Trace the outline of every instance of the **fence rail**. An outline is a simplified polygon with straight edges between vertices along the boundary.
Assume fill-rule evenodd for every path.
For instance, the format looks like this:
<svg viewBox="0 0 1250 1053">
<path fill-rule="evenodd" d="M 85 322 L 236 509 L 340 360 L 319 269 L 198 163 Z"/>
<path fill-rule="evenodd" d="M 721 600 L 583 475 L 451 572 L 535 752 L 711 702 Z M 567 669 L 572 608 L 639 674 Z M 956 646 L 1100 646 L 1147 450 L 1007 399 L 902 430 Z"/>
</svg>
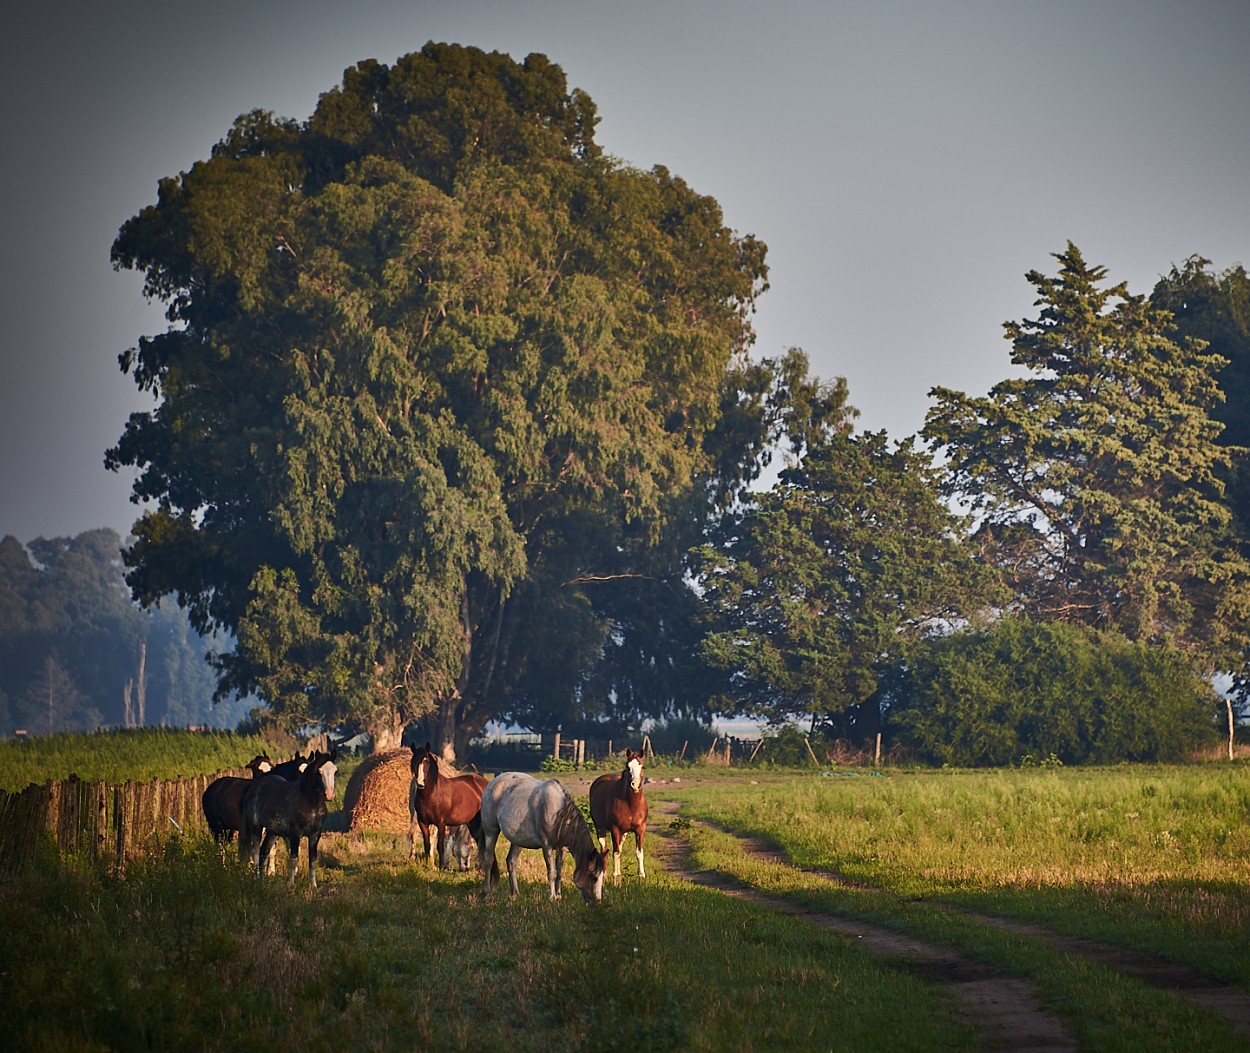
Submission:
<svg viewBox="0 0 1250 1053">
<path fill-rule="evenodd" d="M 132 780 L 120 784 L 82 780 L 73 775 L 64 780 L 31 785 L 21 792 L 0 791 L 0 872 L 10 872 L 31 859 L 41 843 L 55 845 L 60 852 L 77 854 L 119 869 L 156 848 L 173 832 L 207 827 L 200 798 L 208 784 L 222 775 L 248 776 L 246 769 L 231 769 L 213 774 L 138 783 Z"/>
</svg>

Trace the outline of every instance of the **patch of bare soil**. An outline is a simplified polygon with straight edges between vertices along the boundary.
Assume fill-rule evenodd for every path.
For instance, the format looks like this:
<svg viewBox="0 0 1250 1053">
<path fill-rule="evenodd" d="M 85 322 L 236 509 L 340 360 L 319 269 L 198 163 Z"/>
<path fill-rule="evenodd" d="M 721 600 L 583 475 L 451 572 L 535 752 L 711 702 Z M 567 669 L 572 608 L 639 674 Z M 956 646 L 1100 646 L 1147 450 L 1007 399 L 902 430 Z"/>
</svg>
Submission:
<svg viewBox="0 0 1250 1053">
<path fill-rule="evenodd" d="M 717 872 L 696 871 L 691 867 L 689 846 L 657 824 L 653 829 L 660 836 L 647 842 L 666 870 L 676 877 L 754 902 L 825 927 L 852 938 L 867 950 L 949 990 L 959 1004 L 965 1020 L 981 1034 L 983 1049 L 1017 1053 L 1058 1053 L 1079 1048 L 1056 1015 L 1042 1008 L 1030 983 L 997 972 L 987 965 L 942 948 L 875 926 L 794 906 L 746 888 Z M 672 816 L 677 806 L 666 804 L 656 810 Z"/>
<path fill-rule="evenodd" d="M 1134 976 L 1151 985 L 1170 992 L 1195 1004 L 1219 1013 L 1229 1020 L 1238 1033 L 1250 1036 L 1250 994 L 1235 986 L 1203 974 L 1189 966 L 1143 952 L 1082 938 L 1065 936 L 1037 925 L 951 907 L 982 923 L 1041 940 L 1067 953 L 1075 954 Z M 792 865 L 783 853 L 754 839 L 735 833 L 747 851 L 757 858 Z M 861 883 L 834 871 L 804 868 L 805 871 L 845 885 L 863 887 Z"/>
</svg>

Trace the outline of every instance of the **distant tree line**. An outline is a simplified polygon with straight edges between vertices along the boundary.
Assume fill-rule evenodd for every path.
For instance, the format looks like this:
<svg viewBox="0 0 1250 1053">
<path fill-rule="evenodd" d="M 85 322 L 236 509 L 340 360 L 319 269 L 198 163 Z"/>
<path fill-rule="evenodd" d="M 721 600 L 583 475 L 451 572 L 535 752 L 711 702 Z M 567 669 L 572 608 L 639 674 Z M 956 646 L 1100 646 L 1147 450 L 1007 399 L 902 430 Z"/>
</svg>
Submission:
<svg viewBox="0 0 1250 1053">
<path fill-rule="evenodd" d="M 595 141 L 596 107 L 550 62 L 433 43 L 389 66 L 370 61 L 350 69 L 303 124 L 255 111 L 240 118 L 207 160 L 160 184 L 157 201 L 124 224 L 113 246 L 114 265 L 139 271 L 172 324 L 119 356 L 122 367 L 158 404 L 132 417 L 106 463 L 136 469 L 135 496 L 151 503 L 124 554 L 127 584 L 145 607 L 176 595 L 197 631 L 226 640 L 211 660 L 221 691 L 258 694 L 272 723 L 368 732 L 382 750 L 418 721 L 451 759 L 490 721 L 583 730 L 733 714 L 793 721 L 857 742 L 884 736 L 932 760 L 990 764 L 1040 750 L 1064 760 L 1164 757 L 1214 730 L 1213 674 L 1242 672 L 1250 645 L 1250 565 L 1246 558 L 1247 316 L 1246 275 L 1195 257 L 1163 278 L 1150 296 L 1133 294 L 1067 244 L 1054 274 L 1031 272 L 1037 315 L 1004 324 L 1015 374 L 981 397 L 938 387 L 922 435 L 902 442 L 856 430 L 845 382 L 811 377 L 802 351 L 753 360 L 751 314 L 768 281 L 764 244 L 726 228 L 719 206 L 661 167 L 643 173 L 606 156 Z M 779 461 L 778 484 L 755 493 L 764 469 Z"/>
<path fill-rule="evenodd" d="M 204 657 L 211 644 L 192 630 L 184 611 L 172 603 L 145 610 L 132 600 L 123 577 L 122 539 L 111 529 L 95 529 L 70 538 L 36 539 L 25 546 L 11 535 L 0 541 L 0 734 L 93 731 L 101 727 L 187 726 L 204 724 L 232 729 L 247 714 L 248 705 L 232 700 L 213 706 L 216 680 Z"/>
</svg>

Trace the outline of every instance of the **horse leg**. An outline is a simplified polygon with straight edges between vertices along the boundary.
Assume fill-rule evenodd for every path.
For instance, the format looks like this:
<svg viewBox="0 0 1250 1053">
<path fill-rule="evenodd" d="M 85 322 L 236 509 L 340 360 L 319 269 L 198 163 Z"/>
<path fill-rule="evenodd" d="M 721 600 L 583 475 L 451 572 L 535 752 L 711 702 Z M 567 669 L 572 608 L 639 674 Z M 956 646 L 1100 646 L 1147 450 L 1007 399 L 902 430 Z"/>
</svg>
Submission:
<svg viewBox="0 0 1250 1053">
<path fill-rule="evenodd" d="M 292 888 L 294 887 L 299 855 L 299 843 L 300 839 L 297 834 L 287 836 L 286 840 L 288 845 L 289 855 L 289 873 L 288 886 Z"/>
<path fill-rule="evenodd" d="M 510 889 L 510 894 L 514 897 L 519 893 L 517 874 L 517 864 L 522 850 L 520 845 L 515 844 L 511 844 L 507 856 L 507 865 Z"/>
<path fill-rule="evenodd" d="M 643 842 L 645 831 L 645 823 L 636 827 L 634 831 L 636 856 L 638 867 L 638 874 L 640 878 L 645 878 Z"/>
<path fill-rule="evenodd" d="M 497 834 L 489 834 L 479 828 L 479 852 L 483 873 L 484 886 L 483 891 L 484 897 L 488 897 L 494 885 L 498 885 L 499 875 L 498 864 L 495 853 Z"/>
<path fill-rule="evenodd" d="M 621 873 L 620 860 L 622 844 L 624 835 L 621 829 L 614 825 L 611 829 L 613 864 L 613 881 L 618 883 L 621 879 Z"/>
<path fill-rule="evenodd" d="M 447 843 L 447 837 L 448 829 L 446 823 L 441 823 L 437 825 L 438 837 L 437 845 L 438 849 L 438 869 L 450 869 Z"/>
<path fill-rule="evenodd" d="M 415 863 L 417 854 L 417 840 L 419 829 L 419 821 L 414 810 L 411 815 L 408 837 L 410 842 L 409 862 Z"/>
<path fill-rule="evenodd" d="M 434 866 L 433 850 L 431 830 L 431 825 L 422 820 L 419 820 L 423 841 L 423 857 L 425 862 L 430 866 Z"/>
<path fill-rule="evenodd" d="M 273 860 L 272 855 L 276 835 L 266 829 L 262 838 L 253 850 L 252 855 L 253 862 L 256 866 L 258 876 L 263 876 L 272 873 Z"/>
<path fill-rule="evenodd" d="M 564 853 L 561 847 L 552 848 L 544 845 L 542 849 L 548 877 L 550 898 L 558 901 L 561 897 L 561 886 L 563 857 Z"/>
<path fill-rule="evenodd" d="M 315 889 L 317 885 L 316 871 L 318 855 L 318 847 L 320 831 L 308 836 L 308 847 L 309 869 L 311 882 L 311 886 Z"/>
</svg>

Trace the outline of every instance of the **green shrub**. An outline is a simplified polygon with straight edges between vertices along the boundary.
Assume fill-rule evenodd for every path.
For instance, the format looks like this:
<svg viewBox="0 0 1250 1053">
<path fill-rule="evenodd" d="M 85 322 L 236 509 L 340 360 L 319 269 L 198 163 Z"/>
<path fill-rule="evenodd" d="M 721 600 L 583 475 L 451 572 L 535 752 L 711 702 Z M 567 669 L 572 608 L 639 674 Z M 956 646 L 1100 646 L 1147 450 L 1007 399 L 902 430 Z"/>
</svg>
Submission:
<svg viewBox="0 0 1250 1053">
<path fill-rule="evenodd" d="M 890 688 L 888 717 L 897 739 L 931 763 L 961 766 L 1007 766 L 1045 757 L 1050 764 L 1113 763 L 1124 761 L 1166 761 L 1180 759 L 1212 737 L 1214 693 L 1185 655 L 1165 647 L 1136 644 L 1114 634 L 1097 632 L 1077 626 L 1006 619 L 989 631 L 960 633 L 932 641 L 917 650 Z"/>
</svg>

